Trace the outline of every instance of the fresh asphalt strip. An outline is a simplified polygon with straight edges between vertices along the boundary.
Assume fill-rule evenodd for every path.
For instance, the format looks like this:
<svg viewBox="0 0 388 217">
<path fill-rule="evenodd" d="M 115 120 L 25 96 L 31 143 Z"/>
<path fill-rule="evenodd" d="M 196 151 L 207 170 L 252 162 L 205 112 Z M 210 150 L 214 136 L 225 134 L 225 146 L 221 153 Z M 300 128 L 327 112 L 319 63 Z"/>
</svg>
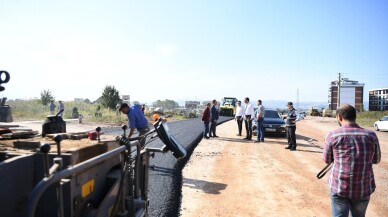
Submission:
<svg viewBox="0 0 388 217">
<path fill-rule="evenodd" d="M 154 169 L 149 169 L 149 217 L 178 217 L 180 212 L 181 200 L 182 196 L 181 192 L 182 188 L 182 171 L 194 150 L 201 140 L 202 140 L 204 127 L 203 122 L 198 118 L 179 121 L 168 122 L 168 127 L 175 138 L 186 148 L 187 156 L 179 161 L 169 152 L 165 154 L 161 153 L 155 153 L 155 158 L 151 158 L 150 164 Z M 109 128 L 111 129 L 103 129 L 104 133 L 109 134 L 122 134 L 122 132 L 119 128 L 115 129 Z M 160 139 L 156 139 L 149 144 L 150 147 L 162 147 L 163 143 Z M 229 117 L 220 117 L 218 125 L 233 119 Z"/>
</svg>

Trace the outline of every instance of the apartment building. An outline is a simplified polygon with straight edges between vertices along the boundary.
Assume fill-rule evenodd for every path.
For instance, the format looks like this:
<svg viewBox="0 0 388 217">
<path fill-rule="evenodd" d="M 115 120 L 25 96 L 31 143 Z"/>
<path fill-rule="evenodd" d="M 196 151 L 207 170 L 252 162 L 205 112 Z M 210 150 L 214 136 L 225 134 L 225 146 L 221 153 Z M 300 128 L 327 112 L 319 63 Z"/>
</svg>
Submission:
<svg viewBox="0 0 388 217">
<path fill-rule="evenodd" d="M 347 78 L 342 78 L 340 82 L 336 81 L 332 81 L 329 87 L 329 91 L 328 98 L 329 107 L 332 111 L 337 109 L 338 99 L 339 97 L 339 105 L 346 103 L 351 105 L 354 106 L 357 111 L 361 111 L 363 106 L 363 101 L 364 83 L 359 83 L 358 81 L 350 80 Z M 340 91 L 337 90 L 339 89 Z"/>
<path fill-rule="evenodd" d="M 372 111 L 384 111 L 388 110 L 388 87 L 386 88 L 373 89 L 369 90 L 369 110 Z"/>
</svg>

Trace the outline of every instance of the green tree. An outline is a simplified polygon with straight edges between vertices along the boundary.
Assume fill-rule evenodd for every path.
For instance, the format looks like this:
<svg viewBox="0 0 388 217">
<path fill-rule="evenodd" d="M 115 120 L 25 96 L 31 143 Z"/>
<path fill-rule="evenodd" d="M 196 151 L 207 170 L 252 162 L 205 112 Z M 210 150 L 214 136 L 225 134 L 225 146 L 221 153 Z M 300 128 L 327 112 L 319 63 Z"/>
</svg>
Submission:
<svg viewBox="0 0 388 217">
<path fill-rule="evenodd" d="M 91 104 L 91 102 L 87 97 L 84 101 L 84 103 Z"/>
<path fill-rule="evenodd" d="M 114 86 L 111 86 L 107 85 L 103 91 L 101 98 L 101 103 L 103 107 L 112 109 L 112 110 L 116 108 L 117 104 L 121 103 L 123 101 L 120 99 L 119 92 Z"/>
<path fill-rule="evenodd" d="M 180 105 L 176 102 L 172 100 L 167 99 L 163 101 L 159 100 L 158 100 L 155 102 L 153 104 L 154 107 L 161 107 L 165 109 L 172 109 L 180 107 L 178 106 Z"/>
<path fill-rule="evenodd" d="M 44 90 L 40 93 L 41 97 L 41 102 L 44 106 L 48 105 L 51 101 L 55 100 L 55 99 L 50 90 L 46 89 L 48 90 Z"/>
</svg>

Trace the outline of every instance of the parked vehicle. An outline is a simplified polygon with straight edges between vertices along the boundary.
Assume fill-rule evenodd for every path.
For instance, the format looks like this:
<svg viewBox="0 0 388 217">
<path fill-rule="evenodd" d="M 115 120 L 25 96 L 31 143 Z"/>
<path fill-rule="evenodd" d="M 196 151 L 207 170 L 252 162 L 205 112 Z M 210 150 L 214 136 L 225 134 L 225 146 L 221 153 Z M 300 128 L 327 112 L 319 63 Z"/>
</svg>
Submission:
<svg viewBox="0 0 388 217">
<path fill-rule="evenodd" d="M 268 108 L 265 112 L 264 119 L 264 130 L 265 134 L 275 134 L 280 135 L 286 137 L 285 122 L 284 120 L 277 110 L 268 110 Z M 253 126 L 254 135 L 256 135 L 257 121 L 255 120 L 254 119 Z"/>
<path fill-rule="evenodd" d="M 384 130 L 388 130 L 388 116 L 384 116 L 374 123 L 374 129 L 377 131 Z"/>
<path fill-rule="evenodd" d="M 223 116 L 233 117 L 235 115 L 237 102 L 237 98 L 233 97 L 224 97 L 222 100 L 222 104 L 220 106 L 220 115 Z"/>
</svg>

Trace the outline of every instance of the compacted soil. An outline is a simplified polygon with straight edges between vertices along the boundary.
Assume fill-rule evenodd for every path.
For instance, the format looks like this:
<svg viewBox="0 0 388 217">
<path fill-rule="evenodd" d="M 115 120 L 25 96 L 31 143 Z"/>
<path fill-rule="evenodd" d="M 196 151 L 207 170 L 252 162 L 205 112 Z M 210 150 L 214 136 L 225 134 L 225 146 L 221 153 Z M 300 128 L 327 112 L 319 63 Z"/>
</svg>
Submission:
<svg viewBox="0 0 388 217">
<path fill-rule="evenodd" d="M 230 121 L 221 125 L 217 129 L 219 138 L 203 139 L 194 151 L 189 161 L 183 171 L 183 178 L 181 216 L 186 217 L 213 216 L 331 216 L 330 200 L 326 182 L 328 175 L 321 179 L 317 179 L 316 175 L 325 165 L 322 159 L 322 149 L 325 136 L 329 130 L 339 128 L 335 118 L 308 117 L 301 121 L 297 122 L 297 151 L 291 151 L 284 149 L 287 143 L 286 138 L 278 137 L 266 137 L 264 143 L 255 143 L 243 140 L 243 137 L 237 136 L 237 125 L 235 121 Z M 367 216 L 386 216 L 388 212 L 388 132 L 377 132 L 381 147 L 382 157 L 380 164 L 374 166 L 377 188 L 371 199 L 367 212 Z"/>
</svg>

